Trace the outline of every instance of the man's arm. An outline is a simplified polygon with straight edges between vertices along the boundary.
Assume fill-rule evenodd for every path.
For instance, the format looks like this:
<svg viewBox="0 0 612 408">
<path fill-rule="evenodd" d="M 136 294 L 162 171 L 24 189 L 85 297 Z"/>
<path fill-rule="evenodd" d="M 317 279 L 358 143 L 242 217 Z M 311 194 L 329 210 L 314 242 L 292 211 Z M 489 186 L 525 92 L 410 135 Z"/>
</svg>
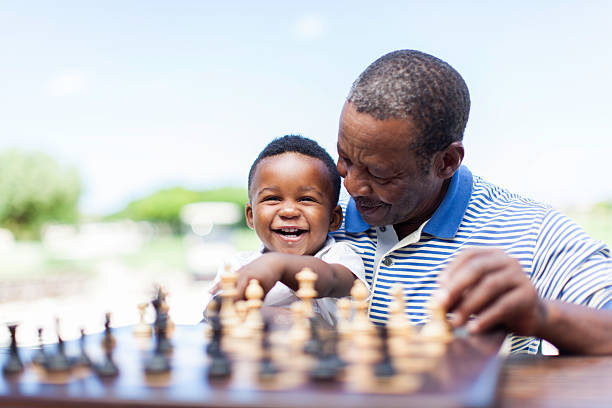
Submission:
<svg viewBox="0 0 612 408">
<path fill-rule="evenodd" d="M 274 252 L 264 254 L 252 262 L 244 266 L 237 271 L 239 276 L 237 282 L 238 298 L 244 298 L 246 287 L 251 279 L 257 279 L 266 294 L 278 280 L 293 290 L 297 290 L 299 285 L 295 275 L 306 267 L 311 269 L 318 277 L 314 287 L 318 294 L 317 297 L 341 297 L 349 295 L 353 283 L 356 277 L 348 268 L 340 264 L 326 262 L 313 256 L 287 254 Z"/>
<path fill-rule="evenodd" d="M 612 354 L 612 310 L 598 310 L 565 302 L 541 299 L 536 290 L 516 259 L 497 249 L 485 248 L 466 250 L 454 260 L 440 277 L 440 291 L 436 294 L 437 298 L 448 311 L 453 312 L 451 324 L 458 326 L 467 322 L 467 328 L 473 333 L 479 333 L 500 325 L 517 335 L 534 336 L 548 340 L 563 352 L 586 354 Z M 476 317 L 468 322 L 468 318 L 473 315 Z"/>
</svg>

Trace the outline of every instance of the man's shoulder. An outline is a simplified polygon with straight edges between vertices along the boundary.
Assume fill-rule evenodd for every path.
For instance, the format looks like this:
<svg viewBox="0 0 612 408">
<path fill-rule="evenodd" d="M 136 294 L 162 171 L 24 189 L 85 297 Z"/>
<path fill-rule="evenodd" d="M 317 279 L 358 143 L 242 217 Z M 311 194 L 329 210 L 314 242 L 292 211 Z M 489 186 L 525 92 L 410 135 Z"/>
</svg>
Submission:
<svg viewBox="0 0 612 408">
<path fill-rule="evenodd" d="M 474 175 L 472 192 L 468 206 L 468 209 L 473 211 L 486 210 L 501 210 L 509 212 L 523 212 L 527 210 L 535 211 L 539 213 L 551 211 L 552 207 L 548 204 L 530 198 L 518 193 L 513 192 L 506 188 L 495 184 L 488 181 L 479 176 Z"/>
</svg>

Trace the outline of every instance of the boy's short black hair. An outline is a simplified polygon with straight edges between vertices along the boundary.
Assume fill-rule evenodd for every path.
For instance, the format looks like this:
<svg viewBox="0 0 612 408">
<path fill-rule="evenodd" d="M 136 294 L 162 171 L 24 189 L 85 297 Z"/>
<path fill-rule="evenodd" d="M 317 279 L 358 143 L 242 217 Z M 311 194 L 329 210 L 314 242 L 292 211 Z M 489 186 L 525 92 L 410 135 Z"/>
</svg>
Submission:
<svg viewBox="0 0 612 408">
<path fill-rule="evenodd" d="M 251 186 L 255 171 L 260 161 L 268 157 L 274 156 L 289 152 L 295 152 L 321 160 L 327 168 L 329 173 L 329 180 L 332 186 L 333 198 L 332 202 L 334 205 L 338 202 L 340 191 L 341 178 L 337 170 L 336 165 L 330 155 L 315 141 L 304 137 L 300 135 L 287 135 L 275 139 L 266 146 L 260 153 L 251 166 L 248 177 L 248 191 L 250 196 Z"/>
</svg>

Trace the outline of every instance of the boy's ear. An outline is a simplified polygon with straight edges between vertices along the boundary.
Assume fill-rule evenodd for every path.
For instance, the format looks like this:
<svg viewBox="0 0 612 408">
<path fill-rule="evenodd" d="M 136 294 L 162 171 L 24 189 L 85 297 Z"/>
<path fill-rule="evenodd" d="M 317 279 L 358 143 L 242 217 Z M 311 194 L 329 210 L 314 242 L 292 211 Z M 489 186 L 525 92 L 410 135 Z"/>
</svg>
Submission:
<svg viewBox="0 0 612 408">
<path fill-rule="evenodd" d="M 252 205 L 249 203 L 247 203 L 245 207 L 245 215 L 247 224 L 250 229 L 254 229 L 253 218 L 253 212 Z"/>
<path fill-rule="evenodd" d="M 330 232 L 335 231 L 339 229 L 342 223 L 343 217 L 341 206 L 337 205 L 332 211 L 331 220 L 330 224 L 329 229 Z"/>
</svg>

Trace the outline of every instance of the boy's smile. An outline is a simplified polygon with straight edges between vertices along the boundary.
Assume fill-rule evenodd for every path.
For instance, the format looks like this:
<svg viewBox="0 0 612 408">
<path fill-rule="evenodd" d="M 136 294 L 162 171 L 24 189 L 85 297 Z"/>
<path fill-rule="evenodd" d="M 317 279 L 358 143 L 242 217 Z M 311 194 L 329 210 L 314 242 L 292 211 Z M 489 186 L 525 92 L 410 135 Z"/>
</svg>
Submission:
<svg viewBox="0 0 612 408">
<path fill-rule="evenodd" d="M 338 228 L 342 219 L 340 207 L 331 202 L 334 195 L 328 169 L 322 161 L 316 158 L 293 152 L 289 152 L 264 158 L 257 166 L 253 179 L 250 194 L 250 202 L 246 208 L 246 216 L 248 225 L 253 228 L 264 245 L 266 251 L 274 251 L 302 255 L 314 255 L 324 244 L 327 238 L 327 233 Z"/>
</svg>

